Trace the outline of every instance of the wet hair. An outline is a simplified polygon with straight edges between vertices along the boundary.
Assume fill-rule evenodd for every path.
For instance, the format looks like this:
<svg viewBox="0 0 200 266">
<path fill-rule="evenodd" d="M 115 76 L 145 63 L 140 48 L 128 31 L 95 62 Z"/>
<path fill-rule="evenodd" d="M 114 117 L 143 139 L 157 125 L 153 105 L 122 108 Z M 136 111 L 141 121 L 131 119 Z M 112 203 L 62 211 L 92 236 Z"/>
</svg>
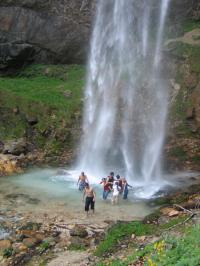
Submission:
<svg viewBox="0 0 200 266">
<path fill-rule="evenodd" d="M 110 176 L 114 176 L 114 172 L 110 172 Z"/>
<path fill-rule="evenodd" d="M 116 178 L 119 179 L 120 179 L 120 175 L 117 175 Z"/>
<path fill-rule="evenodd" d="M 81 172 L 81 175 L 84 175 L 84 172 Z"/>
<path fill-rule="evenodd" d="M 89 183 L 85 183 L 85 187 L 89 187 Z"/>
</svg>

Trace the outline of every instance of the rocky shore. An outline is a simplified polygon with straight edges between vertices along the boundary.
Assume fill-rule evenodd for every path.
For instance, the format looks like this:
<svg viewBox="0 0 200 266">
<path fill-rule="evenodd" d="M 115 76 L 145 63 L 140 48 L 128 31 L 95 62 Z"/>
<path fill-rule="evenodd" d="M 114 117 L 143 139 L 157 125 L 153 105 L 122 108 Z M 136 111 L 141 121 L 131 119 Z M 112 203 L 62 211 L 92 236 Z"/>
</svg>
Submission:
<svg viewBox="0 0 200 266">
<path fill-rule="evenodd" d="M 92 223 L 86 220 L 82 222 L 72 223 L 66 221 L 60 216 L 52 218 L 47 215 L 43 217 L 36 217 L 42 221 L 40 222 L 35 222 L 31 214 L 23 215 L 12 210 L 1 210 L 0 213 L 0 264 L 5 266 L 10 265 L 26 265 L 26 263 L 33 260 L 34 261 L 33 265 L 40 265 L 41 260 L 48 261 L 54 258 L 59 254 L 67 250 L 70 252 L 82 250 L 90 254 L 104 237 L 107 230 L 114 223 L 111 221 Z"/>
<path fill-rule="evenodd" d="M 71 161 L 74 156 L 72 150 L 65 151 L 58 157 L 52 156 L 52 157 L 48 155 L 46 150 L 30 149 L 31 144 L 24 139 L 17 139 L 19 140 L 10 141 L 6 143 L 1 142 L 0 151 L 0 176 L 5 176 L 9 175 L 22 173 L 28 167 L 33 166 L 56 165 L 65 166 Z"/>
<path fill-rule="evenodd" d="M 84 266 L 89 265 L 96 265 L 100 260 L 99 256 L 95 255 L 98 249 L 98 247 L 105 238 L 112 228 L 121 223 L 130 225 L 130 221 L 104 220 L 99 220 L 92 216 L 87 218 L 80 214 L 80 219 L 75 221 L 66 217 L 60 213 L 39 213 L 36 217 L 34 212 L 20 212 L 15 208 L 9 207 L 0 209 L 0 263 L 2 266 L 15 265 L 40 265 L 43 263 L 50 266 L 59 265 L 80 265 Z M 147 226 L 156 225 L 157 229 L 154 233 L 141 235 L 137 233 L 137 228 L 130 233 L 119 239 L 116 246 L 114 248 L 114 252 L 108 250 L 104 255 L 105 260 L 120 259 L 125 259 L 132 245 L 137 245 L 140 249 L 146 245 L 158 241 L 166 228 L 172 227 L 179 223 L 183 224 L 192 219 L 196 219 L 199 207 L 200 197 L 198 193 L 200 186 L 196 178 L 197 183 L 180 192 L 171 192 L 164 196 L 149 201 L 150 205 L 156 207 L 156 211 L 146 217 L 140 222 L 142 226 Z M 14 202 L 17 199 L 13 198 Z"/>
</svg>

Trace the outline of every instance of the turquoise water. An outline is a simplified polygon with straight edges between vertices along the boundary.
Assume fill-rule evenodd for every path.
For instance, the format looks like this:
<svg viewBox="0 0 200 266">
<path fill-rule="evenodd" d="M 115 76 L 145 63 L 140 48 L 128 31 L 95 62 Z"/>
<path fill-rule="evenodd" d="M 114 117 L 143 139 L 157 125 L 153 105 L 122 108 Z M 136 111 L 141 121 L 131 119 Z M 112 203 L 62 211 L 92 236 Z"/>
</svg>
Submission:
<svg viewBox="0 0 200 266">
<path fill-rule="evenodd" d="M 22 212 L 30 211 L 39 213 L 44 212 L 53 213 L 62 212 L 66 212 L 74 217 L 78 217 L 79 213 L 84 213 L 84 203 L 82 200 L 83 194 L 78 190 L 77 183 L 78 177 L 80 173 L 76 171 L 69 171 L 69 172 L 58 169 L 53 169 L 50 168 L 46 169 L 33 169 L 23 174 L 10 177 L 5 177 L 0 179 L 0 189 L 1 195 L 0 207 L 3 208 L 9 207 Z M 96 194 L 96 207 L 97 213 L 100 218 L 102 213 L 104 219 L 122 219 L 127 220 L 135 218 L 140 218 L 150 213 L 153 210 L 149 208 L 144 200 L 137 200 L 133 195 L 133 191 L 130 190 L 129 195 L 129 199 L 126 201 L 120 198 L 119 204 L 116 206 L 111 206 L 111 194 L 106 201 L 102 201 L 102 188 L 98 181 L 91 182 Z"/>
</svg>

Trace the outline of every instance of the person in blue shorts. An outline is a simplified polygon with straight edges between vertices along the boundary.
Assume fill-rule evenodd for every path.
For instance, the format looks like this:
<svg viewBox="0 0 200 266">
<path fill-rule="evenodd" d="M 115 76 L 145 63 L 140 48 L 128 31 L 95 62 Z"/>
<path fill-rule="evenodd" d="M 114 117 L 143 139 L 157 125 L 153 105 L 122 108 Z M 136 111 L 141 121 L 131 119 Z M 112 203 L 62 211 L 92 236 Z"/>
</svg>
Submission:
<svg viewBox="0 0 200 266">
<path fill-rule="evenodd" d="M 129 187 L 132 188 L 132 186 L 128 184 L 126 179 L 124 178 L 122 178 L 122 182 L 123 192 L 123 199 L 127 199 L 128 198 L 129 188 Z"/>
<path fill-rule="evenodd" d="M 77 184 L 77 186 L 78 186 L 80 191 L 83 191 L 85 189 L 86 183 L 90 183 L 88 181 L 88 179 L 84 172 L 81 172 L 81 176 L 80 174 Z"/>
</svg>

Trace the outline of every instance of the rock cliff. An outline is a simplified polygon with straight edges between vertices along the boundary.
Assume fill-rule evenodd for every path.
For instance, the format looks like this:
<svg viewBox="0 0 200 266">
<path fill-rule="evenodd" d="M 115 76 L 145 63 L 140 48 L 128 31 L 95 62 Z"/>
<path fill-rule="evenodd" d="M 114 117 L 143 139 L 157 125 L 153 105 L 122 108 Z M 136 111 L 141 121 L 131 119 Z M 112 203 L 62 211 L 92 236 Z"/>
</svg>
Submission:
<svg viewBox="0 0 200 266">
<path fill-rule="evenodd" d="M 11 66 L 14 67 L 22 65 L 27 62 L 54 63 L 75 63 L 82 62 L 85 58 L 87 48 L 89 41 L 91 18 L 93 7 L 92 1 L 82 0 L 64 0 L 60 1 L 54 0 L 25 0 L 21 1 L 15 0 L 2 0 L 0 3 L 0 67 L 2 70 Z"/>
<path fill-rule="evenodd" d="M 83 62 L 86 58 L 86 52 L 88 47 L 91 29 L 92 20 L 92 16 L 95 6 L 95 0 L 7 0 L 0 0 L 0 69 L 4 70 L 10 67 L 15 68 L 29 62 L 48 63 L 78 63 Z M 172 31 L 178 29 L 180 20 L 184 19 L 189 16 L 199 19 L 200 15 L 200 0 L 173 0 L 171 6 L 170 19 L 173 23 Z M 159 1 L 153 0 L 152 7 L 156 9 Z M 141 6 L 141 1 L 138 1 L 138 6 Z"/>
</svg>

